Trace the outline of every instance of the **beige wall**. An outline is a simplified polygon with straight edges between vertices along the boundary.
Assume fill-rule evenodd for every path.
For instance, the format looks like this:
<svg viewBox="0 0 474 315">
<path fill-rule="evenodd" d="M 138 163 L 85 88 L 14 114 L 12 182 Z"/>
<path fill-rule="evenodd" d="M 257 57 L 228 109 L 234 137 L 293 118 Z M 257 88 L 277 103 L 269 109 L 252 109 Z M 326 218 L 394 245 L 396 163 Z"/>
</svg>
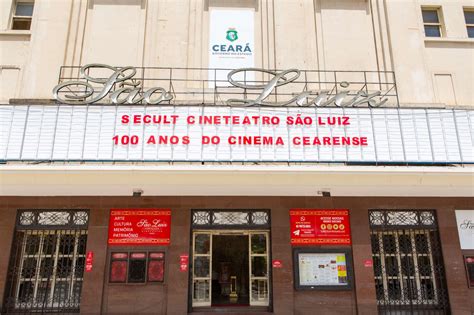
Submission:
<svg viewBox="0 0 474 315">
<path fill-rule="evenodd" d="M 291 68 L 330 70 L 395 70 L 400 100 L 403 105 L 416 106 L 474 106 L 472 87 L 474 83 L 474 39 L 468 39 L 464 21 L 463 6 L 473 6 L 471 1 L 453 0 L 235 0 L 216 1 L 196 0 L 36 0 L 31 31 L 9 31 L 13 0 L 1 0 L 0 5 L 0 102 L 5 103 L 11 98 L 51 98 L 51 91 L 56 83 L 61 65 L 82 65 L 93 62 L 122 66 L 207 67 L 208 61 L 209 6 L 255 7 L 255 63 L 258 68 Z M 425 38 L 420 7 L 429 6 L 441 6 L 445 32 L 444 38 Z"/>
</svg>

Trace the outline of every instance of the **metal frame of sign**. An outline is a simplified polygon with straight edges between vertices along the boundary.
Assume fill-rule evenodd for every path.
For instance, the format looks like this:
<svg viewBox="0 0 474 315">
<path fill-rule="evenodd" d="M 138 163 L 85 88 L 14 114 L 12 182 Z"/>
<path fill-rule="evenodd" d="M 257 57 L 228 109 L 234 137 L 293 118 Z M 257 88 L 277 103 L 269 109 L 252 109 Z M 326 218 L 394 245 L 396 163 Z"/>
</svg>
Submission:
<svg viewBox="0 0 474 315">
<path fill-rule="evenodd" d="M 298 247 L 294 247 L 293 250 L 293 263 L 294 285 L 295 290 L 299 291 L 302 290 L 332 290 L 336 291 L 353 290 L 353 271 L 352 250 L 349 248 L 339 247 L 341 248 L 330 248 Z M 299 257 L 301 253 L 310 254 L 322 254 L 341 253 L 345 254 L 346 261 L 346 265 L 347 277 L 348 281 L 347 285 L 301 285 L 300 282 Z"/>
</svg>

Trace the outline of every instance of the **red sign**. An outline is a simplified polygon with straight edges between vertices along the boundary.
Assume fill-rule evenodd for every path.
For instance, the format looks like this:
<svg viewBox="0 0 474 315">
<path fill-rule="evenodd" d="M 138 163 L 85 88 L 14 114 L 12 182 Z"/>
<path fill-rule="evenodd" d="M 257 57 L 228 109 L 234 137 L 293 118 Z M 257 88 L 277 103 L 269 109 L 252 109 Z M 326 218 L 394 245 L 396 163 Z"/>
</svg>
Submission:
<svg viewBox="0 0 474 315">
<path fill-rule="evenodd" d="M 281 260 L 273 260 L 272 263 L 272 267 L 275 268 L 281 268 L 283 267 L 282 262 Z"/>
<path fill-rule="evenodd" d="M 373 260 L 371 259 L 368 259 L 364 260 L 364 267 L 373 267 Z"/>
<path fill-rule="evenodd" d="M 291 238 L 291 245 L 351 245 L 349 214 L 349 210 L 329 209 L 290 209 L 290 216 Z"/>
<path fill-rule="evenodd" d="M 181 255 L 180 256 L 180 271 L 184 272 L 188 270 L 189 256 L 187 254 L 183 254 Z"/>
<path fill-rule="evenodd" d="M 108 245 L 169 245 L 170 241 L 171 209 L 111 209 L 109 224 Z"/>
<path fill-rule="evenodd" d="M 86 255 L 85 270 L 86 272 L 90 272 L 92 271 L 93 261 L 93 253 L 92 251 L 88 251 Z"/>
</svg>

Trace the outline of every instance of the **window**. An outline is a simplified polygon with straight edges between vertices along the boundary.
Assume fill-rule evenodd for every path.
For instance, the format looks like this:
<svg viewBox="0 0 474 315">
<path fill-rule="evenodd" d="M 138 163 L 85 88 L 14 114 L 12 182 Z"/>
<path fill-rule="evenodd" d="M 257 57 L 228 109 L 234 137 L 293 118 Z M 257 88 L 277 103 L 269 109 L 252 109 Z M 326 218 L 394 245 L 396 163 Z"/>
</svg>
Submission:
<svg viewBox="0 0 474 315">
<path fill-rule="evenodd" d="M 425 35 L 427 37 L 441 37 L 442 35 L 442 24 L 440 18 L 440 8 L 422 8 L 422 15 L 424 27 Z"/>
<path fill-rule="evenodd" d="M 468 37 L 470 38 L 474 38 L 474 9 L 466 9 L 465 7 L 464 12 L 464 14 L 467 31 Z"/>
<path fill-rule="evenodd" d="M 86 252 L 88 215 L 86 210 L 77 211 L 53 210 L 24 210 L 19 212 L 12 249 L 6 289 L 6 297 L 4 306 L 7 313 L 52 312 L 79 312 Z"/>
<path fill-rule="evenodd" d="M 403 311 L 417 309 L 421 312 L 432 309 L 433 313 L 446 314 L 449 306 L 441 249 L 436 219 L 434 211 L 425 210 L 421 211 L 411 210 L 377 210 L 369 212 L 369 217 L 371 229 L 371 243 L 377 303 L 380 313 L 387 314 L 403 313 Z"/>
<path fill-rule="evenodd" d="M 164 252 L 123 252 L 112 252 L 111 257 L 109 281 L 111 283 L 143 283 L 164 282 Z"/>
<path fill-rule="evenodd" d="M 34 6 L 34 1 L 24 1 L 18 0 L 14 2 L 13 14 L 12 19 L 11 29 L 16 30 L 30 30 L 31 26 L 33 12 Z"/>
</svg>

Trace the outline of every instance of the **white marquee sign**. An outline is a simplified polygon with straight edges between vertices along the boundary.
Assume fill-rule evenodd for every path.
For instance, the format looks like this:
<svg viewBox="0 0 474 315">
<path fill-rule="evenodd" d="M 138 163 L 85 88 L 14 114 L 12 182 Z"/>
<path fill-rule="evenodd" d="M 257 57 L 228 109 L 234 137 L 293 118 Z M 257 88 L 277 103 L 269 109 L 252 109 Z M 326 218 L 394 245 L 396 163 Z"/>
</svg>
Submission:
<svg viewBox="0 0 474 315">
<path fill-rule="evenodd" d="M 30 105 L 1 105 L 0 110 L 1 135 L 0 142 L 0 161 L 226 161 L 286 162 L 423 163 L 474 163 L 473 144 L 474 133 L 473 129 L 474 111 L 457 110 L 375 108 L 239 107 L 213 106 L 73 105 L 50 105 L 46 106 Z"/>
</svg>

